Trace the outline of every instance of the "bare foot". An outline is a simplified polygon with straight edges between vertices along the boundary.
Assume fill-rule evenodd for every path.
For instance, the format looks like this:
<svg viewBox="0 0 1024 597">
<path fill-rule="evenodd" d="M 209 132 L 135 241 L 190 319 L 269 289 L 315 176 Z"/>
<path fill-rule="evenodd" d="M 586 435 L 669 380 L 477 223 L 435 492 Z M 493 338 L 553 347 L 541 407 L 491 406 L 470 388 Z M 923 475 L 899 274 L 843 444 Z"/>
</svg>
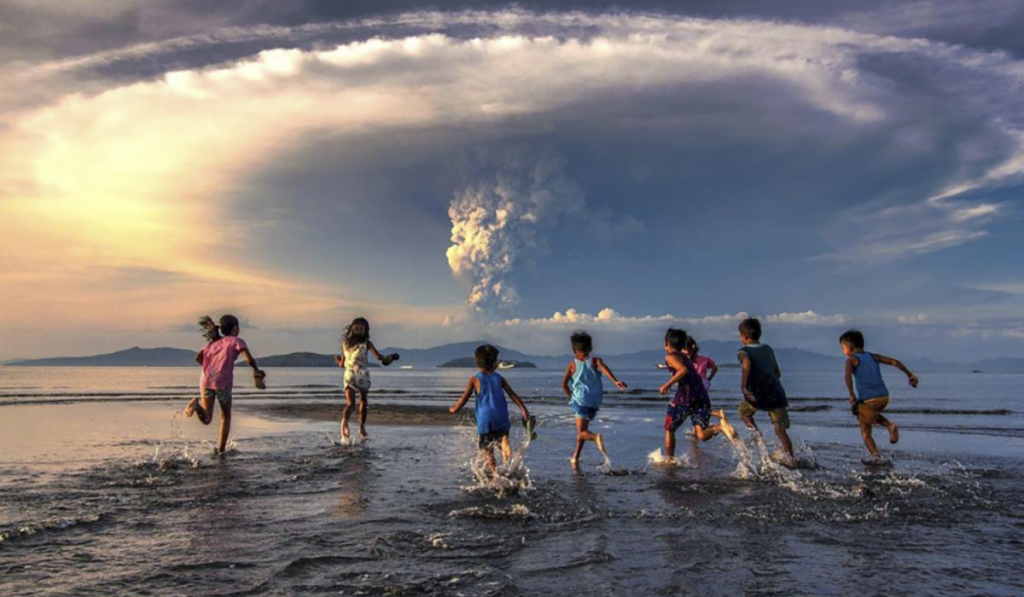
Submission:
<svg viewBox="0 0 1024 597">
<path fill-rule="evenodd" d="M 342 439 L 343 443 L 347 443 L 350 438 L 350 433 L 349 428 L 347 422 L 343 422 L 341 427 Z"/>
<path fill-rule="evenodd" d="M 726 416 L 724 410 L 720 409 L 719 410 L 715 410 L 710 413 L 713 416 L 720 419 L 725 420 Z"/>
<path fill-rule="evenodd" d="M 569 459 L 570 466 L 571 465 L 574 470 L 578 470 L 579 466 L 579 461 L 577 458 L 573 457 Z"/>
<path fill-rule="evenodd" d="M 607 458 L 607 453 L 603 438 L 601 434 L 596 434 L 595 440 L 597 447 L 602 454 Z"/>
<path fill-rule="evenodd" d="M 369 439 L 369 437 L 365 429 L 365 427 L 360 426 L 359 430 L 359 434 L 362 441 L 365 441 Z"/>
<path fill-rule="evenodd" d="M 896 444 L 899 440 L 899 427 L 895 424 L 891 424 L 891 427 L 889 428 L 890 436 L 890 444 Z"/>
<path fill-rule="evenodd" d="M 731 424 L 726 418 L 723 414 L 720 418 L 719 426 L 722 432 L 727 438 L 731 442 L 736 439 L 736 432 L 734 428 Z"/>
<path fill-rule="evenodd" d="M 195 412 L 195 409 L 198 404 L 199 398 L 193 398 L 188 404 L 185 408 L 183 412 L 184 416 L 188 418 L 191 418 Z"/>
</svg>

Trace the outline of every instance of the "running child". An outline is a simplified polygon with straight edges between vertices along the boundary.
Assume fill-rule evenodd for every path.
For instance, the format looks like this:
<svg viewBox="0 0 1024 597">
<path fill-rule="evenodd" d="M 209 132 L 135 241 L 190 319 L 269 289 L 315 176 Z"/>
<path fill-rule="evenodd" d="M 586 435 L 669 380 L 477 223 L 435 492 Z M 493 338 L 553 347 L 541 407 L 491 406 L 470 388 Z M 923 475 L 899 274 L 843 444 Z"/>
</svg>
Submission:
<svg viewBox="0 0 1024 597">
<path fill-rule="evenodd" d="M 597 447 L 607 461 L 608 456 L 602 435 L 589 432 L 589 422 L 594 420 L 603 402 L 603 386 L 602 373 L 606 376 L 621 390 L 625 390 L 628 385 L 617 379 L 601 358 L 591 356 L 593 345 L 592 337 L 583 330 L 572 333 L 570 340 L 575 359 L 569 363 L 562 381 L 562 388 L 567 396 L 574 411 L 577 430 L 576 447 L 570 462 L 573 468 L 577 468 L 582 450 L 586 441 L 595 442 Z"/>
<path fill-rule="evenodd" d="M 781 381 L 782 372 L 771 347 L 760 342 L 762 331 L 760 321 L 754 318 L 748 318 L 740 323 L 738 329 L 742 345 L 737 355 L 742 367 L 741 390 L 744 399 L 740 404 L 738 412 L 748 429 L 760 433 L 752 416 L 759 410 L 767 410 L 783 449 L 789 460 L 787 464 L 794 465 L 795 461 L 792 444 L 787 431 L 790 426 L 788 411 L 788 399 Z"/>
<path fill-rule="evenodd" d="M 709 357 L 700 354 L 700 349 L 698 344 L 694 338 L 690 336 L 687 343 L 687 348 L 683 352 L 689 356 L 694 365 L 695 369 L 704 383 L 706 389 L 710 392 L 711 383 L 712 379 L 716 376 L 719 369 L 714 360 Z"/>
<path fill-rule="evenodd" d="M 659 388 L 660 394 L 665 395 L 676 385 L 676 392 L 668 407 L 665 422 L 665 440 L 666 460 L 670 462 L 674 459 L 674 452 L 676 444 L 675 432 L 688 421 L 692 422 L 695 440 L 707 441 L 719 434 L 725 434 L 730 441 L 735 437 L 735 432 L 722 410 L 712 411 L 709 395 L 691 360 L 683 351 L 689 338 L 687 331 L 671 328 L 665 333 L 664 348 L 666 354 L 665 363 L 673 376 Z M 713 415 L 721 420 L 718 425 L 711 425 L 710 420 Z"/>
<path fill-rule="evenodd" d="M 201 317 L 199 322 L 208 344 L 196 354 L 195 361 L 202 366 L 200 389 L 200 396 L 191 400 L 184 410 L 184 415 L 191 418 L 195 413 L 202 424 L 209 425 L 212 420 L 214 399 L 220 406 L 221 418 L 217 453 L 224 454 L 230 432 L 234 365 L 240 355 L 253 369 L 254 376 L 259 384 L 265 377 L 266 373 L 259 369 L 244 340 L 239 337 L 240 325 L 238 318 L 231 315 L 223 315 L 217 324 L 208 316 Z"/>
<path fill-rule="evenodd" d="M 529 420 L 529 412 L 520 398 L 500 373 L 496 373 L 499 351 L 494 345 L 485 344 L 475 348 L 474 359 L 479 372 L 468 380 L 463 395 L 449 410 L 453 414 L 457 413 L 463 408 L 470 397 L 475 394 L 475 414 L 478 436 L 478 447 L 492 474 L 497 474 L 497 465 L 493 450 L 495 444 L 500 444 L 503 460 L 506 464 L 512 457 L 509 435 L 511 427 L 506 396 L 520 409 L 523 420 Z"/>
<path fill-rule="evenodd" d="M 911 387 L 917 388 L 919 380 L 900 360 L 864 351 L 865 341 L 863 333 L 856 330 L 849 330 L 841 335 L 839 340 L 844 354 L 848 357 L 845 368 L 845 379 L 849 394 L 849 399 L 853 413 L 858 419 L 864 443 L 874 461 L 881 460 L 876 444 L 872 436 L 872 425 L 884 426 L 889 431 L 890 443 L 895 444 L 899 439 L 899 427 L 882 415 L 882 411 L 889 405 L 890 395 L 881 374 L 880 364 L 891 365 L 906 374 Z"/>
<path fill-rule="evenodd" d="M 360 317 L 353 320 L 344 330 L 341 347 L 342 354 L 334 357 L 336 364 L 345 369 L 344 378 L 344 387 L 346 402 L 341 421 L 341 433 L 343 442 L 348 442 L 350 437 L 348 421 L 355 404 L 356 393 L 359 395 L 359 435 L 363 441 L 369 438 L 365 428 L 368 406 L 367 398 L 371 383 L 368 360 L 368 354 L 372 353 L 385 367 L 400 358 L 398 354 L 381 355 L 370 340 L 370 325 L 367 319 Z"/>
</svg>

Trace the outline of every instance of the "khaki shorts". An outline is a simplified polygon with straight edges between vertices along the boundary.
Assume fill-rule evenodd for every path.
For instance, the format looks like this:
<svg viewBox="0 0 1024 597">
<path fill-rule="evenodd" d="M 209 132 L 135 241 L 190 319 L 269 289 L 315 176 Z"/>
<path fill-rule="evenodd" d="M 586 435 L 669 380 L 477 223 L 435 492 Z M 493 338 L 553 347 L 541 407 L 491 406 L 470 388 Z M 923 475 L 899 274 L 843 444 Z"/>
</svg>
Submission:
<svg viewBox="0 0 1024 597">
<path fill-rule="evenodd" d="M 742 399 L 738 409 L 738 413 L 741 417 L 752 416 L 759 410 L 767 410 L 771 420 L 774 424 L 778 424 L 788 430 L 790 426 L 790 420 L 787 407 L 783 407 L 771 409 L 759 409 L 746 400 Z"/>
<path fill-rule="evenodd" d="M 856 403 L 858 407 L 857 412 L 858 420 L 862 423 L 868 425 L 876 424 L 878 418 L 882 412 L 888 405 L 890 401 L 889 396 L 874 398 L 861 402 Z"/>
</svg>

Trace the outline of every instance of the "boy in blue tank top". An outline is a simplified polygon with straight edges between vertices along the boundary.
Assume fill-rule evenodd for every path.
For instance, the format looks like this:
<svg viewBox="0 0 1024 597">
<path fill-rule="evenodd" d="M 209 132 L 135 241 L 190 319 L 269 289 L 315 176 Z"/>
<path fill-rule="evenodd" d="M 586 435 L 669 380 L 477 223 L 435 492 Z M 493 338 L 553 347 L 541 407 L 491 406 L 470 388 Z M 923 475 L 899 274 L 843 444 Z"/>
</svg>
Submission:
<svg viewBox="0 0 1024 597">
<path fill-rule="evenodd" d="M 524 420 L 529 419 L 529 412 L 520 398 L 503 377 L 497 371 L 499 350 L 494 345 L 486 344 L 476 348 L 474 355 L 474 360 L 480 372 L 468 380 L 464 393 L 450 409 L 451 414 L 459 412 L 471 396 L 475 394 L 475 414 L 478 436 L 478 446 L 492 473 L 498 473 L 493 448 L 495 444 L 499 444 L 504 461 L 508 462 L 512 456 L 509 435 L 511 426 L 505 394 L 520 408 Z"/>
<path fill-rule="evenodd" d="M 608 456 L 602 435 L 589 432 L 589 422 L 595 418 L 603 402 L 603 391 L 602 374 L 606 375 L 620 390 L 625 390 L 628 385 L 617 379 L 601 358 L 591 356 L 593 345 L 592 337 L 583 330 L 572 333 L 570 340 L 575 359 L 568 366 L 562 380 L 562 388 L 567 396 L 574 411 L 577 429 L 576 447 L 570 463 L 574 469 L 578 468 L 579 459 L 586 440 L 594 442 L 608 463 Z"/>
<path fill-rule="evenodd" d="M 897 425 L 886 418 L 881 413 L 889 404 L 890 394 L 883 380 L 879 364 L 885 364 L 898 368 L 906 374 L 910 385 L 916 389 L 919 379 L 901 361 L 881 355 L 864 351 L 865 341 L 863 334 L 856 330 L 850 330 L 842 334 L 839 341 L 846 356 L 845 379 L 848 389 L 850 402 L 853 413 L 858 419 L 864 443 L 874 461 L 881 460 L 876 444 L 872 436 L 872 426 L 877 425 L 886 427 L 890 435 L 890 443 L 895 444 L 899 439 L 899 430 Z"/>
</svg>

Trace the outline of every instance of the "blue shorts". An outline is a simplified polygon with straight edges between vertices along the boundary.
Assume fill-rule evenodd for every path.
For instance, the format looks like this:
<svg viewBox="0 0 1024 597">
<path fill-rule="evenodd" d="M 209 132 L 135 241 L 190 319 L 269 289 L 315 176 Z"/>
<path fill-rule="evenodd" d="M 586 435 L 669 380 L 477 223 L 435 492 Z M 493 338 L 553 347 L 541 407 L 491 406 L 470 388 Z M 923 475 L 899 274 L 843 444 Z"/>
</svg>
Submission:
<svg viewBox="0 0 1024 597">
<path fill-rule="evenodd" d="M 510 429 L 505 429 L 503 430 L 498 430 L 478 435 L 478 447 L 483 450 L 492 448 L 496 444 L 501 444 L 503 440 L 509 436 Z"/>
<path fill-rule="evenodd" d="M 597 407 L 588 407 L 580 405 L 572 401 L 571 405 L 575 414 L 575 417 L 579 419 L 584 419 L 588 421 L 594 420 L 599 410 Z"/>
<path fill-rule="evenodd" d="M 692 420 L 692 424 L 696 427 L 706 428 L 710 426 L 711 412 L 710 403 L 700 403 L 684 406 L 675 406 L 670 404 L 667 410 L 665 422 L 665 431 L 675 432 L 680 427 L 684 425 L 688 419 Z"/>
</svg>

